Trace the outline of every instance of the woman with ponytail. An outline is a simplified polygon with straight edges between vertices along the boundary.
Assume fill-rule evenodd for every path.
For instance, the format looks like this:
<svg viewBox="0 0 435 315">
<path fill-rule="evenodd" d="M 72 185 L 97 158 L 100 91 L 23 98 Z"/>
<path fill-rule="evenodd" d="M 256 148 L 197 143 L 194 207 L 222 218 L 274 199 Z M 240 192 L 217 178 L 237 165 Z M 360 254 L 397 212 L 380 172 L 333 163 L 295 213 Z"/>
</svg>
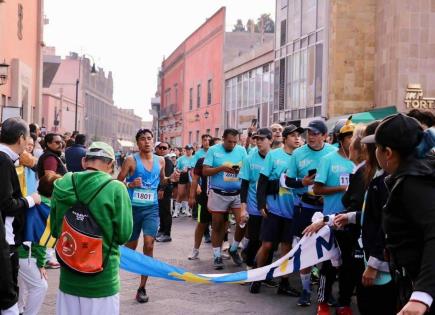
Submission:
<svg viewBox="0 0 435 315">
<path fill-rule="evenodd" d="M 398 298 L 399 311 L 398 315 L 412 315 L 435 314 L 435 306 L 432 306 L 435 295 L 435 158 L 433 151 L 435 140 L 435 133 L 432 127 L 425 131 L 417 120 L 402 114 L 395 114 L 384 119 L 377 128 L 375 134 L 364 138 L 363 143 L 376 143 L 376 157 L 381 167 L 390 175 L 386 179 L 386 184 L 389 191 L 389 196 L 383 211 L 383 228 L 386 236 L 385 240 L 387 250 L 385 256 L 389 261 L 391 272 L 399 291 Z"/>
</svg>

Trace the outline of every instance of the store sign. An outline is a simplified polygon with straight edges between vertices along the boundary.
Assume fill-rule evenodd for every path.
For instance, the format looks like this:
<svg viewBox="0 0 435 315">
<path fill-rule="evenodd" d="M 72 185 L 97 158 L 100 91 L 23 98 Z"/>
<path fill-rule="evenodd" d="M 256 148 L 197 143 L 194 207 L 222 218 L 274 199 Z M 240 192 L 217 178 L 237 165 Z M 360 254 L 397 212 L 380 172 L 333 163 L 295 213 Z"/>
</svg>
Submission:
<svg viewBox="0 0 435 315">
<path fill-rule="evenodd" d="M 423 109 L 421 110 L 430 109 L 435 110 L 435 98 L 424 98 L 423 95 L 423 91 L 420 84 L 408 84 L 405 97 L 405 102 L 407 109 Z"/>
</svg>

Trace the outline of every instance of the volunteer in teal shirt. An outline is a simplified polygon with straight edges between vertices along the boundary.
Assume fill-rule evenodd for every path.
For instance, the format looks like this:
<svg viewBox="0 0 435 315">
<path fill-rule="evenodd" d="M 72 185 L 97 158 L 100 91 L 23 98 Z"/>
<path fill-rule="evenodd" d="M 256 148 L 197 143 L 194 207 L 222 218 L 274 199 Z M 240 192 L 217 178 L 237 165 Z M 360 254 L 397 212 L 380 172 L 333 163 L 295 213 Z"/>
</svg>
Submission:
<svg viewBox="0 0 435 315">
<path fill-rule="evenodd" d="M 191 164 L 193 159 L 193 156 L 188 156 L 184 155 L 177 159 L 177 163 L 176 168 L 181 172 L 185 172 L 189 169 L 191 168 Z"/>
<path fill-rule="evenodd" d="M 257 204 L 256 196 L 257 192 L 257 182 L 260 175 L 260 172 L 264 166 L 265 161 L 265 157 L 260 154 L 257 149 L 257 152 L 248 156 L 243 163 L 243 166 L 239 174 L 239 179 L 249 181 L 249 185 L 246 202 L 249 215 L 262 216 L 258 209 Z"/>
</svg>

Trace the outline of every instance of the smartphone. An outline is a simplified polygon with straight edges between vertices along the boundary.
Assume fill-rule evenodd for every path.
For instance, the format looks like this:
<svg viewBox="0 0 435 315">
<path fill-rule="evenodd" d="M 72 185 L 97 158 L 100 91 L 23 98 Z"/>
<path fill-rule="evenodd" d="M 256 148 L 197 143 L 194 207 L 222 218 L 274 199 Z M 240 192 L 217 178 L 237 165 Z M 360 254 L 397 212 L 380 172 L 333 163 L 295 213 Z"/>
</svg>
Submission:
<svg viewBox="0 0 435 315">
<path fill-rule="evenodd" d="M 240 169 L 240 166 L 238 165 L 233 165 L 232 168 L 234 171 L 238 173 Z"/>
<path fill-rule="evenodd" d="M 253 119 L 252 119 L 251 123 L 251 127 L 256 127 L 257 123 L 258 120 L 255 118 Z"/>
<path fill-rule="evenodd" d="M 308 176 L 314 176 L 312 175 L 316 174 L 317 170 L 315 169 L 310 169 L 308 172 Z"/>
</svg>

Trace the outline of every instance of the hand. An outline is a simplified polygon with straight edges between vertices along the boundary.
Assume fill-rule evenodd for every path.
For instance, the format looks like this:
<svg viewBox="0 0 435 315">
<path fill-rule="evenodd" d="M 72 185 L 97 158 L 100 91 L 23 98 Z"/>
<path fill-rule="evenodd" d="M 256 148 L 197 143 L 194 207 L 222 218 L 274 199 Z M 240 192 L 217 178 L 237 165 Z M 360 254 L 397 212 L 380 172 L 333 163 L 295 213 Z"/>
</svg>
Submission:
<svg viewBox="0 0 435 315">
<path fill-rule="evenodd" d="M 315 174 L 314 174 L 310 176 L 305 176 L 302 180 L 303 187 L 304 186 L 309 186 L 314 184 L 314 182 Z"/>
<path fill-rule="evenodd" d="M 163 199 L 164 195 L 164 191 L 163 190 L 159 190 L 158 193 L 158 199 L 161 200 Z"/>
<path fill-rule="evenodd" d="M 367 266 L 363 274 L 362 279 L 362 284 L 367 287 L 370 286 L 372 286 L 377 275 L 377 270 L 369 266 Z"/>
<path fill-rule="evenodd" d="M 267 218 L 268 217 L 267 212 L 268 214 L 267 209 L 261 209 L 260 211 L 262 216 L 264 217 L 262 218 Z"/>
<path fill-rule="evenodd" d="M 402 309 L 397 315 L 421 315 L 425 314 L 427 310 L 427 306 L 423 303 L 422 303 L 415 301 L 409 301 Z"/>
<path fill-rule="evenodd" d="M 301 233 L 308 236 L 310 236 L 318 232 L 325 224 L 323 221 L 318 221 L 320 222 L 315 222 L 310 225 L 306 228 L 305 227 L 304 231 Z"/>
<path fill-rule="evenodd" d="M 190 208 L 193 208 L 196 203 L 196 201 L 195 197 L 191 196 L 190 198 L 189 196 L 188 203 Z"/>
<path fill-rule="evenodd" d="M 43 279 L 48 280 L 48 276 L 45 268 L 43 267 L 39 268 L 39 270 L 41 275 L 41 279 Z"/>
<path fill-rule="evenodd" d="M 247 206 L 246 203 L 241 203 L 240 219 L 240 223 L 238 224 L 246 224 L 249 218 L 249 215 L 246 209 Z"/>
<path fill-rule="evenodd" d="M 37 193 L 33 193 L 31 196 L 31 197 L 34 201 L 36 205 L 42 204 L 41 203 L 41 198 L 39 194 Z"/>
<path fill-rule="evenodd" d="M 349 224 L 348 217 L 346 214 L 339 214 L 337 215 L 336 215 L 333 221 L 334 226 L 338 227 L 336 228 L 341 228 L 348 224 Z"/>
<path fill-rule="evenodd" d="M 177 170 L 176 170 L 171 174 L 170 179 L 170 181 L 173 182 L 178 182 L 180 178 L 180 172 Z"/>
<path fill-rule="evenodd" d="M 222 165 L 220 168 L 220 172 L 223 172 L 235 174 L 236 172 L 233 168 L 228 166 Z"/>
<path fill-rule="evenodd" d="M 349 186 L 343 185 L 341 186 L 340 187 L 342 192 L 346 192 L 348 187 Z"/>
<path fill-rule="evenodd" d="M 29 152 L 25 151 L 20 155 L 19 159 L 20 165 L 31 168 L 35 166 L 37 162 L 37 159 L 30 154 Z"/>
<path fill-rule="evenodd" d="M 129 184 L 130 188 L 141 187 L 142 187 L 142 181 L 141 177 L 138 177 L 136 178 Z"/>
</svg>

